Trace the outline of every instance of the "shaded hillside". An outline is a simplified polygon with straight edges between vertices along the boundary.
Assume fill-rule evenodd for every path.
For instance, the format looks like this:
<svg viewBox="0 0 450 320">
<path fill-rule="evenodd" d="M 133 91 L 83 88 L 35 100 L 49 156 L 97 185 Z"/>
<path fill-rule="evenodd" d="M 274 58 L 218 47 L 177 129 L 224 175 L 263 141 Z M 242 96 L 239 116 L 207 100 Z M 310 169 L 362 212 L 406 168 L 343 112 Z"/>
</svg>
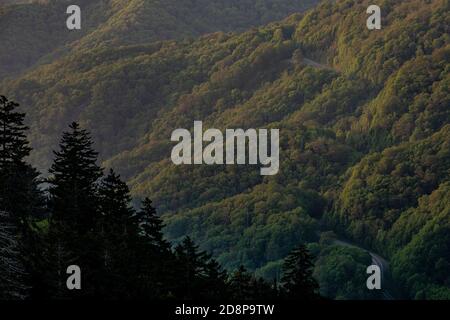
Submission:
<svg viewBox="0 0 450 320">
<path fill-rule="evenodd" d="M 450 175 L 448 157 L 450 135 L 449 84 L 449 2 L 444 0 L 386 1 L 382 3 L 386 13 L 381 31 L 368 31 L 365 24 L 368 1 L 338 1 L 334 4 L 325 3 L 307 13 L 240 34 L 215 33 L 195 40 L 106 48 L 81 49 L 54 63 L 31 72 L 3 87 L 9 95 L 27 107 L 32 128 L 33 160 L 45 169 L 51 156 L 50 148 L 66 123 L 76 119 L 93 132 L 106 166 L 115 166 L 128 180 L 136 197 L 151 196 L 158 208 L 164 213 L 170 238 L 176 242 L 188 233 L 205 249 L 212 252 L 224 266 L 232 268 L 240 264 L 273 275 L 283 257 L 299 242 L 318 243 L 317 231 L 321 222 L 359 243 L 375 248 L 393 259 L 394 277 L 405 286 L 410 297 L 438 298 L 450 296 L 447 267 L 450 262 L 449 245 L 448 203 L 445 194 Z M 170 133 L 177 128 L 192 128 L 194 120 L 203 120 L 205 128 L 281 128 L 281 173 L 272 177 L 260 177 L 259 167 L 245 166 L 173 166 L 170 161 Z M 363 262 L 368 256 L 354 258 Z M 428 261 L 425 265 L 411 261 Z M 425 208 L 428 200 L 433 208 Z"/>
<path fill-rule="evenodd" d="M 182 1 L 174 0 L 157 1 L 153 0 L 133 0 L 129 1 L 107 0 L 81 0 L 76 3 L 81 8 L 82 18 L 82 30 L 70 31 L 66 28 L 66 7 L 74 3 L 68 0 L 52 0 L 48 1 L 36 1 L 26 5 L 26 1 L 8 2 L 20 5 L 8 6 L 0 6 L 0 41 L 7 50 L 0 50 L 0 78 L 13 75 L 37 64 L 47 63 L 75 48 L 105 46 L 109 47 L 126 44 L 133 44 L 161 40 L 194 37 L 208 32 L 242 30 L 283 18 L 294 12 L 301 11 L 315 4 L 316 0 L 291 1 L 287 0 L 186 0 Z"/>
<path fill-rule="evenodd" d="M 0 7 L 0 41 L 6 49 L 0 50 L 0 79 L 9 76 L 13 76 L 20 72 L 29 68 L 38 63 L 44 63 L 52 61 L 52 54 L 57 56 L 64 52 L 63 47 L 83 36 L 99 26 L 102 22 L 106 21 L 110 14 L 104 1 L 95 0 L 91 1 L 82 0 L 78 2 L 86 8 L 83 18 L 83 29 L 80 31 L 73 31 L 69 32 L 66 27 L 66 9 L 69 2 L 65 1 L 39 2 Z M 60 52 L 56 52 L 59 48 Z"/>
</svg>

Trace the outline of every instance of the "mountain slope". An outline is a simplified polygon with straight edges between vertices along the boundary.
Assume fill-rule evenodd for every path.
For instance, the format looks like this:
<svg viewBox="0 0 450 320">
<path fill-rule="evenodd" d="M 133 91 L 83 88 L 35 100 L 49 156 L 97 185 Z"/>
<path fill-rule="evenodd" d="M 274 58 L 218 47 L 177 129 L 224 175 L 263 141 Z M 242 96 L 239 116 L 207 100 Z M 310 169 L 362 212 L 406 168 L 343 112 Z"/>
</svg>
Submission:
<svg viewBox="0 0 450 320">
<path fill-rule="evenodd" d="M 83 27 L 81 31 L 69 31 L 66 27 L 66 9 L 69 2 L 63 1 L 37 2 L 7 6 L 0 6 L 0 41 L 6 49 L 0 51 L 0 79 L 17 74 L 36 64 L 49 62 L 53 60 L 52 54 L 59 55 L 63 52 L 54 53 L 57 49 L 61 49 L 96 28 L 110 16 L 104 1 L 90 1 L 83 0 L 78 3 L 86 9 L 83 18 Z"/>
<path fill-rule="evenodd" d="M 105 166 L 114 166 L 127 178 L 136 197 L 150 196 L 166 219 L 168 236 L 175 242 L 187 233 L 229 268 L 242 264 L 270 275 L 275 275 L 280 261 L 298 242 L 308 242 L 316 250 L 320 241 L 317 232 L 323 223 L 356 242 L 377 249 L 393 260 L 394 277 L 405 287 L 407 296 L 429 298 L 448 297 L 448 275 L 443 271 L 450 261 L 448 254 L 449 238 L 441 235 L 449 231 L 445 189 L 450 177 L 448 154 L 450 137 L 449 82 L 449 2 L 442 0 L 411 0 L 406 2 L 384 1 L 383 6 L 389 14 L 384 18 L 382 31 L 368 31 L 365 25 L 367 1 L 338 1 L 334 4 L 324 3 L 303 15 L 294 15 L 284 20 L 240 34 L 215 33 L 198 39 L 107 48 L 86 46 L 49 65 L 38 68 L 13 81 L 5 82 L 3 88 L 7 94 L 27 107 L 32 130 L 33 160 L 45 169 L 58 136 L 68 122 L 76 119 L 93 132 Z M 170 160 L 170 134 L 177 128 L 192 128 L 194 120 L 203 120 L 205 128 L 281 128 L 280 174 L 272 177 L 261 177 L 257 166 L 174 166 Z M 427 196 L 434 201 L 432 216 L 424 213 Z M 411 263 L 411 255 L 426 265 Z M 429 247 L 433 249 L 433 255 L 420 250 Z"/>
<path fill-rule="evenodd" d="M 72 50 L 89 47 L 103 46 L 112 47 L 127 44 L 133 44 L 198 36 L 209 32 L 242 30 L 282 18 L 294 12 L 303 10 L 315 4 L 316 0 L 291 1 L 287 0 L 187 0 L 183 1 L 171 0 L 160 1 L 152 0 L 133 0 L 129 1 L 107 0 L 81 0 L 76 3 L 81 8 L 82 30 L 69 31 L 66 27 L 66 8 L 73 3 L 68 0 L 54 0 L 52 1 L 36 1 L 31 3 L 8 6 L 0 6 L 0 41 L 8 50 L 0 50 L 0 79 L 17 74 L 36 64 L 48 63 Z"/>
</svg>

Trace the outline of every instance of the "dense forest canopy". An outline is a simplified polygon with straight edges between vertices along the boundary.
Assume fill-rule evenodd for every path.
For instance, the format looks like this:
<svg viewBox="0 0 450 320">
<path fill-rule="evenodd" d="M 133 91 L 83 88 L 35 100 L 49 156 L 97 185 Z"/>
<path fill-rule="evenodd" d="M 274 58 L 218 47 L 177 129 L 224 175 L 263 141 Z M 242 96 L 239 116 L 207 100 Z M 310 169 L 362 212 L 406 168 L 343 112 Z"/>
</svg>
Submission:
<svg viewBox="0 0 450 320">
<path fill-rule="evenodd" d="M 49 166 L 52 148 L 68 122 L 76 120 L 92 132 L 104 166 L 116 168 L 131 186 L 131 193 L 137 199 L 151 196 L 167 224 L 165 231 L 171 241 L 178 242 L 187 234 L 229 270 L 242 264 L 266 277 L 277 277 L 284 257 L 299 243 L 306 243 L 318 257 L 315 274 L 322 282 L 322 294 L 336 298 L 349 298 L 358 291 L 348 278 L 347 261 L 351 261 L 352 270 L 360 270 L 369 257 L 356 249 L 339 248 L 319 237 L 319 231 L 330 230 L 382 254 L 391 261 L 393 276 L 408 298 L 441 298 L 450 296 L 450 234 L 448 186 L 450 174 L 450 96 L 449 91 L 450 5 L 447 0 L 378 1 L 384 13 L 382 30 L 369 32 L 366 27 L 368 1 L 345 0 L 333 2 L 325 1 L 311 11 L 241 33 L 219 32 L 189 39 L 158 42 L 146 37 L 145 28 L 127 37 L 122 34 L 120 18 L 113 38 L 107 23 L 75 43 L 76 48 L 62 57 L 2 83 L 2 90 L 26 107 L 34 151 L 30 159 L 42 170 Z M 261 177 L 256 166 L 226 166 L 175 167 L 170 161 L 170 133 L 176 128 L 191 128 L 193 120 L 201 120 L 209 128 L 281 128 L 281 172 L 273 177 Z M 327 271 L 335 267 L 342 271 L 335 277 L 349 288 L 345 293 L 328 284 Z M 110 41 L 117 45 L 105 47 L 91 44 Z M 144 18 L 148 11 L 138 11 Z M 132 10 L 132 3 L 123 10 Z"/>
<path fill-rule="evenodd" d="M 315 4 L 318 0 L 303 0 L 299 1 L 281 0 L 166 0 L 162 1 L 150 0 L 80 0 L 75 3 L 82 9 L 82 28 L 78 31 L 68 31 L 66 27 L 66 10 L 69 5 L 76 4 L 68 0 L 37 0 L 35 1 L 11 1 L 3 4 L 0 0 L 0 41 L 8 50 L 0 50 L 0 79 L 19 73 L 36 65 L 46 64 L 79 48 L 110 47 L 151 42 L 161 40 L 192 38 L 215 31 L 242 31 L 254 26 L 262 25 L 272 21 L 281 19 L 290 14 L 307 9 Z M 7 7 L 6 4 L 18 4 Z"/>
</svg>

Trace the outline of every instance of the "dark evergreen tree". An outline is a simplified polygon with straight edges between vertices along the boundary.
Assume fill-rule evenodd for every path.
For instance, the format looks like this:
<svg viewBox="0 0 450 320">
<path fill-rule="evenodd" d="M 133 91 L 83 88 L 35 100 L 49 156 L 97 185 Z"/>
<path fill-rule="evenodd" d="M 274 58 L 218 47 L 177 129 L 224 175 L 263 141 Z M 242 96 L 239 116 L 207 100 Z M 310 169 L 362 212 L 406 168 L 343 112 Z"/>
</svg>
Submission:
<svg viewBox="0 0 450 320">
<path fill-rule="evenodd" d="M 145 240 L 148 245 L 154 246 L 155 249 L 161 250 L 165 252 L 170 248 L 170 245 L 164 238 L 162 230 L 164 226 L 162 219 L 158 216 L 155 208 L 153 207 L 152 202 L 149 198 L 145 198 L 142 204 L 142 207 L 138 214 L 138 218 L 140 229 L 140 234 Z"/>
<path fill-rule="evenodd" d="M 28 224 L 33 216 L 37 216 L 42 213 L 43 201 L 43 196 L 39 189 L 38 172 L 24 161 L 29 154 L 31 150 L 25 133 L 28 127 L 24 125 L 24 120 L 25 114 L 16 111 L 18 104 L 8 100 L 5 96 L 0 96 L 0 204 L 0 208 L 9 213 L 17 226 L 23 237 L 28 230 Z"/>
<path fill-rule="evenodd" d="M 24 287 L 34 286 L 35 281 L 40 273 L 36 268 L 38 259 L 41 254 L 40 247 L 36 246 L 39 241 L 38 235 L 33 230 L 34 221 L 43 215 L 44 197 L 39 188 L 38 172 L 25 161 L 31 150 L 25 133 L 28 127 L 24 125 L 25 114 L 16 111 L 18 104 L 9 100 L 4 96 L 0 96 L 0 209 L 9 217 L 3 217 L 11 225 L 10 232 L 14 232 L 10 236 L 14 238 L 19 254 L 20 263 L 26 270 L 27 277 L 22 279 L 27 283 Z"/>
<path fill-rule="evenodd" d="M 276 286 L 276 282 L 272 283 L 269 282 L 262 278 L 257 277 L 253 276 L 252 284 L 251 285 L 253 293 L 252 292 L 253 299 L 260 300 L 266 300 L 275 299 L 279 298 L 277 284 Z"/>
<path fill-rule="evenodd" d="M 86 130 L 80 128 L 79 124 L 74 122 L 70 126 L 70 132 L 64 132 L 60 145 L 60 151 L 54 152 L 55 158 L 50 170 L 51 177 L 48 181 L 50 185 L 49 191 L 51 195 L 52 210 L 52 223 L 61 223 L 69 227 L 69 232 L 82 235 L 94 230 L 99 219 L 97 186 L 97 181 L 102 175 L 102 170 L 96 163 L 98 154 L 93 149 L 93 143 L 89 134 Z"/>
<path fill-rule="evenodd" d="M 272 299 L 277 297 L 277 289 L 266 281 L 264 279 L 255 277 L 254 275 L 247 271 L 245 267 L 241 265 L 231 276 L 228 281 L 228 284 L 231 295 L 232 298 L 236 300 L 244 300 L 267 299 Z"/>
<path fill-rule="evenodd" d="M 109 173 L 100 183 L 99 192 L 101 219 L 101 230 L 110 237 L 115 237 L 114 241 L 124 241 L 129 234 L 136 234 L 138 230 L 137 218 L 135 210 L 130 206 L 131 200 L 128 186 L 119 177 L 112 168 Z"/>
<path fill-rule="evenodd" d="M 15 109 L 20 105 L 12 101 L 10 101 L 4 96 L 0 96 L 0 167 L 5 168 L 11 165 L 24 164 L 24 158 L 28 156 L 31 150 L 25 134 L 28 127 L 24 125 L 24 121 L 25 113 L 18 113 Z"/>
<path fill-rule="evenodd" d="M 174 266 L 177 271 L 178 284 L 175 291 L 176 298 L 189 299 L 201 298 L 216 299 L 220 298 L 223 292 L 218 296 L 213 296 L 214 292 L 212 286 L 220 283 L 220 287 L 225 286 L 225 276 L 220 269 L 218 264 L 213 261 L 210 255 L 203 251 L 200 251 L 197 245 L 187 236 L 175 249 L 176 263 Z"/>
<path fill-rule="evenodd" d="M 131 298 L 136 297 L 136 281 L 134 281 L 138 274 L 139 257 L 137 253 L 138 238 L 138 224 L 135 210 L 130 206 L 131 200 L 128 187 L 112 169 L 108 174 L 101 182 L 99 189 L 101 219 L 100 226 L 100 233 L 102 240 L 102 257 L 104 274 L 101 278 L 105 280 L 102 286 L 103 290 L 102 295 L 106 297 L 115 298 Z"/>
<path fill-rule="evenodd" d="M 50 171 L 51 176 L 49 180 L 50 206 L 52 213 L 50 221 L 49 240 L 50 264 L 53 260 L 50 277 L 55 280 L 53 284 L 57 296 L 61 293 L 69 294 L 65 288 L 66 268 L 73 263 L 81 268 L 85 285 L 80 292 L 74 291 L 71 295 L 78 295 L 89 296 L 94 295 L 99 287 L 97 283 L 101 278 L 101 240 L 98 235 L 101 218 L 98 190 L 98 181 L 102 174 L 101 168 L 96 164 L 97 154 L 92 147 L 93 143 L 88 132 L 84 130 L 76 123 L 71 123 L 69 132 L 64 132 L 60 145 L 60 151 L 54 152 L 55 159 Z"/>
<path fill-rule="evenodd" d="M 205 285 L 203 289 L 203 297 L 207 299 L 214 299 L 221 300 L 229 298 L 229 293 L 227 283 L 227 279 L 228 275 L 226 271 L 224 271 L 218 262 L 214 259 L 210 259 L 207 263 L 205 267 L 205 271 L 204 275 Z"/>
<path fill-rule="evenodd" d="M 196 292 L 199 287 L 199 279 L 198 275 L 202 272 L 206 255 L 204 252 L 200 252 L 198 248 L 192 240 L 187 236 L 175 249 L 175 254 L 177 261 L 177 276 L 178 280 L 175 294 L 177 298 L 192 299 L 196 297 L 197 292 Z"/>
<path fill-rule="evenodd" d="M 252 281 L 252 276 L 246 269 L 242 264 L 237 270 L 233 272 L 230 278 L 228 283 L 233 300 L 247 300 L 252 299 L 253 294 Z"/>
<path fill-rule="evenodd" d="M 298 248 L 294 249 L 284 261 L 283 269 L 282 284 L 286 298 L 291 299 L 314 299 L 318 298 L 317 289 L 318 291 L 318 285 L 316 281 L 313 277 L 313 266 L 314 268 L 313 260 L 305 245 L 300 245 Z"/>
<path fill-rule="evenodd" d="M 170 244 L 164 239 L 162 230 L 164 225 L 161 219 L 157 214 L 156 209 L 154 208 L 150 199 L 146 198 L 142 204 L 141 210 L 138 211 L 137 216 L 139 227 L 139 240 L 136 246 L 140 259 L 138 275 L 139 275 L 137 286 L 140 291 L 140 296 L 144 298 L 155 299 L 167 298 L 173 296 L 173 292 L 177 286 L 176 263 L 175 257 L 171 250 Z"/>
</svg>

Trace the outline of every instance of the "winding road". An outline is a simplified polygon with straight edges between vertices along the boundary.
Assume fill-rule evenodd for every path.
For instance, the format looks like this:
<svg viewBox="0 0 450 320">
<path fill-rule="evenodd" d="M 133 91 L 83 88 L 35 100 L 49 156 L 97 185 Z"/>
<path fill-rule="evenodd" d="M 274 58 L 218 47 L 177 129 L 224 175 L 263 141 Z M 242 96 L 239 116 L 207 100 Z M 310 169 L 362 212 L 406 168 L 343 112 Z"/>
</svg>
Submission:
<svg viewBox="0 0 450 320">
<path fill-rule="evenodd" d="M 381 292 L 383 300 L 393 300 L 395 299 L 386 287 L 388 287 L 388 283 L 387 276 L 389 273 L 389 262 L 385 259 L 377 254 L 359 246 L 351 243 L 344 240 L 337 239 L 333 241 L 335 244 L 349 247 L 353 247 L 358 248 L 365 251 L 369 253 L 372 259 L 372 264 L 376 265 L 380 268 L 381 272 L 382 287 Z M 333 70 L 333 69 L 328 66 L 307 58 L 303 58 L 304 63 L 315 68 Z"/>
<path fill-rule="evenodd" d="M 329 69 L 328 67 L 313 60 L 307 58 L 303 58 L 303 60 L 305 64 L 316 68 L 323 69 Z"/>
<path fill-rule="evenodd" d="M 359 246 L 343 240 L 334 240 L 334 244 L 350 247 L 358 248 L 365 251 L 369 253 L 372 259 L 372 263 L 380 268 L 381 272 L 382 287 L 381 292 L 383 300 L 393 300 L 395 299 L 386 287 L 387 287 L 387 283 L 386 276 L 389 272 L 389 262 L 382 257 L 366 249 Z"/>
</svg>

